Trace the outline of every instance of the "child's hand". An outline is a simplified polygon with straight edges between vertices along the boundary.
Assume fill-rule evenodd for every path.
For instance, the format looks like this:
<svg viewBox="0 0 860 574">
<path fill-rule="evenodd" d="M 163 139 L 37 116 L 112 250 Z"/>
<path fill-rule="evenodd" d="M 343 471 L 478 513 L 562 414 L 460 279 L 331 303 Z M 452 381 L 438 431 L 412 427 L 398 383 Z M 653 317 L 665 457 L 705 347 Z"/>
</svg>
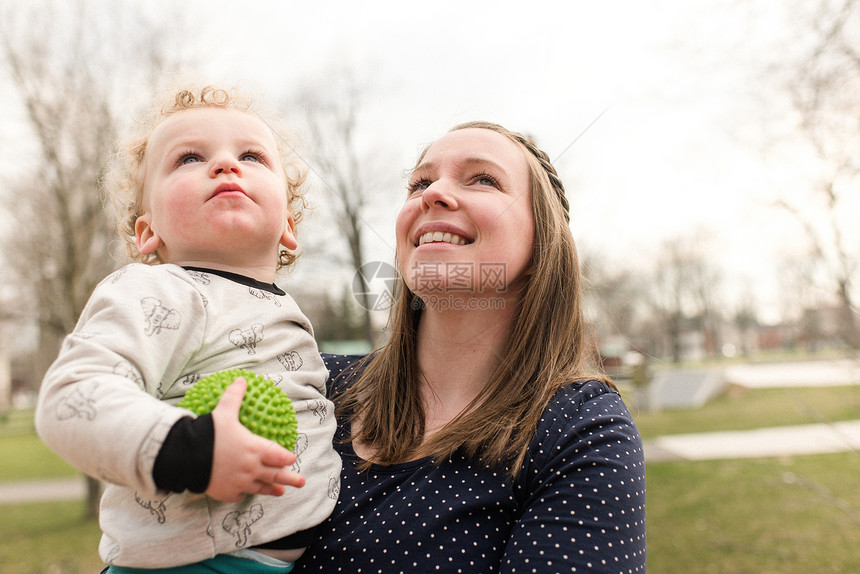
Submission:
<svg viewBox="0 0 860 574">
<path fill-rule="evenodd" d="M 304 477 L 286 468 L 297 460 L 295 454 L 272 441 L 256 435 L 242 425 L 238 415 L 247 386 L 244 378 L 237 378 L 224 392 L 212 413 L 215 437 L 212 472 L 206 494 L 222 502 L 240 502 L 246 494 L 259 494 L 279 496 L 285 492 L 285 486 L 302 487 L 305 482 Z"/>
</svg>

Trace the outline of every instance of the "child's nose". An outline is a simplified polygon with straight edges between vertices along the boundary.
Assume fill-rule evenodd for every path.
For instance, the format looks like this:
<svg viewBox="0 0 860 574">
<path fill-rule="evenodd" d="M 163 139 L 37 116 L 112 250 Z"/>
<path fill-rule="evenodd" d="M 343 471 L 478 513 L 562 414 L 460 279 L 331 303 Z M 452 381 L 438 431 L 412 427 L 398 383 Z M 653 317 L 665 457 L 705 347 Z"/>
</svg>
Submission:
<svg viewBox="0 0 860 574">
<path fill-rule="evenodd" d="M 226 174 L 233 173 L 240 176 L 242 176 L 241 165 L 236 158 L 229 154 L 220 154 L 213 159 L 210 174 L 213 178 L 214 177 L 220 174 Z"/>
</svg>

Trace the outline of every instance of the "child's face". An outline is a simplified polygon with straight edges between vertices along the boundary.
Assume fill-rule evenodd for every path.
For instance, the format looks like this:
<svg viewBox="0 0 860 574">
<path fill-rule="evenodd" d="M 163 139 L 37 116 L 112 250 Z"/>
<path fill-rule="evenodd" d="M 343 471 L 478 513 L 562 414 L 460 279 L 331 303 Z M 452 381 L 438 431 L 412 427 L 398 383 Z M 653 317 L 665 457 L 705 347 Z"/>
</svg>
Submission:
<svg viewBox="0 0 860 574">
<path fill-rule="evenodd" d="M 228 108 L 207 107 L 182 111 L 170 116 L 157 126 L 150 139 L 145 156 L 143 211 L 136 224 L 136 246 L 143 255 L 157 251 L 162 261 L 179 264 L 241 269 L 250 265 L 276 266 L 280 244 L 292 250 L 297 247 L 287 201 L 287 184 L 273 133 L 260 119 L 243 111 Z"/>
</svg>

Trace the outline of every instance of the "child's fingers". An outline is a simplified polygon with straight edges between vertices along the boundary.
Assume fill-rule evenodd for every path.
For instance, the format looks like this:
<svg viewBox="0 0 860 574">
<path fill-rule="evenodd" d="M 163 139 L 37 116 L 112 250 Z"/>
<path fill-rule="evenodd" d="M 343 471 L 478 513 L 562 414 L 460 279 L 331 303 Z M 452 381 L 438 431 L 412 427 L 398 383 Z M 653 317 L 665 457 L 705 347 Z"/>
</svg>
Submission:
<svg viewBox="0 0 860 574">
<path fill-rule="evenodd" d="M 287 486 L 295 488 L 302 488 L 305 484 L 305 478 L 301 475 L 286 469 L 275 469 L 266 472 L 264 477 L 260 480 L 255 481 L 252 493 L 276 496 L 280 496 L 284 494 Z"/>
<path fill-rule="evenodd" d="M 273 480 L 273 483 L 298 488 L 305 486 L 305 479 L 302 475 L 285 468 L 276 470 Z"/>
<path fill-rule="evenodd" d="M 304 487 L 305 480 L 304 476 L 287 468 L 267 468 L 260 473 L 255 483 L 260 484 L 288 486 L 298 488 Z"/>
<path fill-rule="evenodd" d="M 283 485 L 270 485 L 262 485 L 260 486 L 258 494 L 272 496 L 281 496 L 285 493 L 286 489 Z"/>
<path fill-rule="evenodd" d="M 243 398 L 247 388 L 247 383 L 244 378 L 239 377 L 225 389 L 216 406 L 216 410 L 224 412 L 225 414 L 237 419 L 241 406 Z"/>
<path fill-rule="evenodd" d="M 261 461 L 263 465 L 271 467 L 284 467 L 292 464 L 296 462 L 296 455 L 292 452 L 272 441 L 269 446 L 264 450 L 261 456 Z"/>
</svg>

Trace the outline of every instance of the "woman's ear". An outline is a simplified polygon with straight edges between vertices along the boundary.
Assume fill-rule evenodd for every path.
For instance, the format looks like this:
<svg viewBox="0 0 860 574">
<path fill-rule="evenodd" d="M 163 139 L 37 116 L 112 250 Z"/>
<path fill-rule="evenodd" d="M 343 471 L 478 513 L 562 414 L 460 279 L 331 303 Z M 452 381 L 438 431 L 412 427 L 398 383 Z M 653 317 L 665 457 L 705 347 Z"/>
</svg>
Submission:
<svg viewBox="0 0 860 574">
<path fill-rule="evenodd" d="M 148 214 L 145 214 L 137 218 L 135 225 L 135 245 L 138 251 L 142 255 L 149 255 L 157 251 L 162 245 L 161 239 L 150 224 Z"/>
<path fill-rule="evenodd" d="M 299 246 L 295 237 L 295 222 L 292 216 L 287 218 L 287 224 L 281 237 L 280 244 L 289 250 L 294 250 Z"/>
</svg>

